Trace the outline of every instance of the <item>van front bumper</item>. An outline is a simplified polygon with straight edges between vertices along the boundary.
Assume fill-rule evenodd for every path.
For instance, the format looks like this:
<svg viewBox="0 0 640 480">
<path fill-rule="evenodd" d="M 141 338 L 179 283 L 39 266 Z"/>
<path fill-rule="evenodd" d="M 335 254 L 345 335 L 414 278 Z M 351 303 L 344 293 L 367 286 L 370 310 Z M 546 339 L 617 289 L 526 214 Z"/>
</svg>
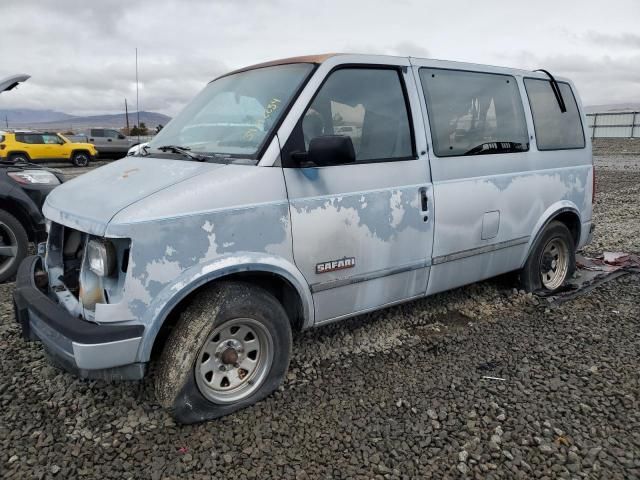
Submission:
<svg viewBox="0 0 640 480">
<path fill-rule="evenodd" d="M 42 259 L 38 256 L 29 256 L 22 262 L 17 274 L 15 290 L 13 296 L 16 319 L 21 327 L 23 336 L 27 339 L 40 341 L 55 364 L 80 377 L 110 380 L 133 380 L 143 378 L 146 364 L 134 362 L 144 329 L 143 325 L 109 325 L 92 323 L 73 316 L 63 307 L 36 286 L 36 273 L 42 271 Z"/>
</svg>

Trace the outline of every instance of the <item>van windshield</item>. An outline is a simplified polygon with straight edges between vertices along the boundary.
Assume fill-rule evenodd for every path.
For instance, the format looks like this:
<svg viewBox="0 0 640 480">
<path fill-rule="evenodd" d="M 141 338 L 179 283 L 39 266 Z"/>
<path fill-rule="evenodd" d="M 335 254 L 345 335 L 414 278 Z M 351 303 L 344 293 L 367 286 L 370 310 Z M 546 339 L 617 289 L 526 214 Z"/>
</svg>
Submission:
<svg viewBox="0 0 640 480">
<path fill-rule="evenodd" d="M 299 63 L 254 69 L 222 77 L 210 83 L 170 122 L 156 135 L 149 145 L 149 150 L 167 151 L 166 146 L 171 146 L 213 159 L 221 157 L 231 161 L 235 158 L 255 159 L 297 91 L 313 69 L 313 64 Z M 171 151 L 175 154 L 176 150 L 172 147 Z"/>
</svg>

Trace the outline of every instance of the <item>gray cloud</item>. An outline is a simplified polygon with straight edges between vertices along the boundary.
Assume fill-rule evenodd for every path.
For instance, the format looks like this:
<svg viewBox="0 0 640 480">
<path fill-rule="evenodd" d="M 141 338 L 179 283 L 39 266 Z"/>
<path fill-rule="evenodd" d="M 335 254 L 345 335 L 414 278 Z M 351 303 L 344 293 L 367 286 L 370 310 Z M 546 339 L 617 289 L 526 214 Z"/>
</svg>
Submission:
<svg viewBox="0 0 640 480">
<path fill-rule="evenodd" d="M 530 52 L 525 51 L 518 54 L 505 57 L 513 65 L 529 70 L 544 68 L 558 75 L 570 78 L 575 84 L 584 103 L 590 105 L 637 102 L 640 97 L 640 53 L 616 56 L 602 55 L 562 54 L 543 56 Z"/>
<path fill-rule="evenodd" d="M 85 0 L 22 0 L 0 2 L 3 29 L 0 46 L 0 76 L 23 71 L 33 77 L 16 91 L 0 96 L 0 108 L 22 107 L 49 108 L 77 114 L 122 111 L 125 96 L 131 105 L 135 100 L 134 48 L 139 48 L 140 96 L 142 108 L 173 114 L 212 78 L 230 69 L 275 58 L 331 51 L 348 51 L 438 58 L 530 68 L 545 67 L 575 79 L 586 104 L 636 100 L 640 96 L 637 21 L 640 16 L 640 1 L 618 0 L 615 8 L 603 9 L 600 1 L 584 0 L 577 10 L 572 2 L 538 0 L 535 7 L 495 0 L 464 4 L 431 0 L 408 0 L 380 3 L 367 0 L 312 2 L 300 3 L 294 0 L 183 0 L 179 2 L 171 0 L 103 0 L 91 3 Z"/>
<path fill-rule="evenodd" d="M 590 31 L 585 34 L 586 40 L 598 46 L 627 48 L 634 49 L 640 49 L 640 35 L 630 33 L 612 34 L 595 31 Z"/>
</svg>

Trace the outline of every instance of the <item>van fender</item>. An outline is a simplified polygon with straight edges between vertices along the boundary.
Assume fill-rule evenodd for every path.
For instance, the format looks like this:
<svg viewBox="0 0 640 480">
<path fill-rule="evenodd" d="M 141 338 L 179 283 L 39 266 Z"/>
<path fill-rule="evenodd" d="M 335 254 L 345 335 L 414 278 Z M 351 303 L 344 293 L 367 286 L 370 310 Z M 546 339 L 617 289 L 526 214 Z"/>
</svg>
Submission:
<svg viewBox="0 0 640 480">
<path fill-rule="evenodd" d="M 532 231 L 533 233 L 526 247 L 526 254 L 521 263 L 520 268 L 523 268 L 533 248 L 549 223 L 553 221 L 559 214 L 566 212 L 571 212 L 576 214 L 582 223 L 582 221 L 579 210 L 575 204 L 568 200 L 561 200 L 549 206 L 541 216 Z"/>
<path fill-rule="evenodd" d="M 157 335 L 166 319 L 174 308 L 191 293 L 200 287 L 214 280 L 239 272 L 265 272 L 281 276 L 289 282 L 296 290 L 301 298 L 303 309 L 303 330 L 314 324 L 314 314 L 313 301 L 310 289 L 304 277 L 294 264 L 287 259 L 262 253 L 242 252 L 216 258 L 210 262 L 194 266 L 186 270 L 170 284 L 164 287 L 148 307 L 141 321 L 145 326 L 145 332 L 139 348 L 137 357 L 140 362 L 148 362 Z"/>
</svg>

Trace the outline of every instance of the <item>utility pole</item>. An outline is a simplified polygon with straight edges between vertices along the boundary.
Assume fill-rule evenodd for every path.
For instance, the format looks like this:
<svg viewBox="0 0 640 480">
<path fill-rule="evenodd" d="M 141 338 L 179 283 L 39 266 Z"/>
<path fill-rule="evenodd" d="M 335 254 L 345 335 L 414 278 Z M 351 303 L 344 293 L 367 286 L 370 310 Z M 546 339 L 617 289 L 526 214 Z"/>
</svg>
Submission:
<svg viewBox="0 0 640 480">
<path fill-rule="evenodd" d="M 140 121 L 139 98 L 139 93 L 138 70 L 138 50 L 136 46 L 135 53 L 135 57 L 136 65 L 135 63 L 136 71 L 136 103 L 137 117 L 138 139 L 138 144 L 140 141 L 139 135 L 140 129 Z"/>
<path fill-rule="evenodd" d="M 5 117 L 6 128 L 9 129 L 8 117 L 6 114 Z"/>
<path fill-rule="evenodd" d="M 128 111 L 127 100 L 125 96 L 125 113 L 126 123 L 126 127 L 127 137 L 130 133 L 130 128 L 128 115 Z"/>
</svg>

